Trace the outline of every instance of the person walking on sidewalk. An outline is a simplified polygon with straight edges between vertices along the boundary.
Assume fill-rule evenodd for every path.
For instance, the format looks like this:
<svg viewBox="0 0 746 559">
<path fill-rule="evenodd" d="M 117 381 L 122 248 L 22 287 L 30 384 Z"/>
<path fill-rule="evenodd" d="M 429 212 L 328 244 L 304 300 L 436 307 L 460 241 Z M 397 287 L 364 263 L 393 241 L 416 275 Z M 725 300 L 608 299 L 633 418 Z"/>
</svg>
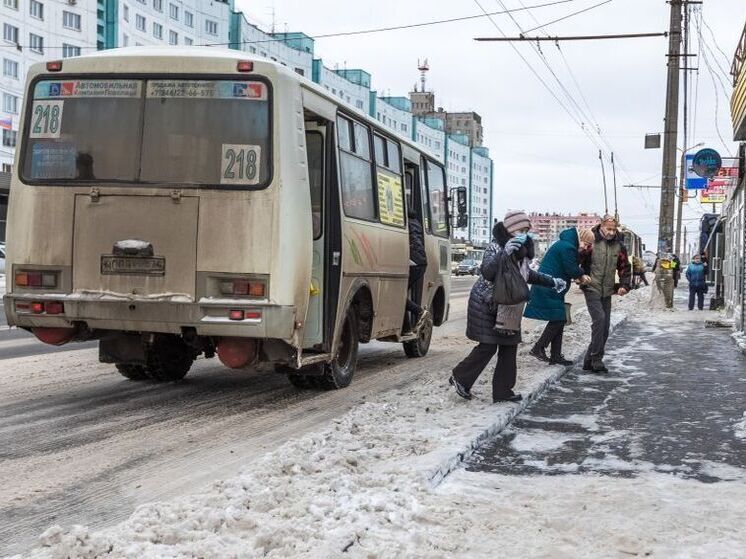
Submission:
<svg viewBox="0 0 746 559">
<path fill-rule="evenodd" d="M 623 237 L 618 231 L 618 225 L 614 216 L 606 215 L 600 224 L 592 228 L 594 239 L 592 251 L 582 257 L 581 264 L 586 275 L 590 276 L 591 280 L 589 284 L 582 287 L 587 307 L 592 320 L 591 342 L 585 356 L 583 370 L 599 373 L 609 372 L 603 361 L 604 352 L 610 329 L 611 307 L 611 296 L 615 293 L 621 296 L 626 295 L 630 288 L 631 272 L 626 247 L 622 244 Z M 619 284 L 615 283 L 617 273 L 619 277 Z"/>
<path fill-rule="evenodd" d="M 690 311 L 694 309 L 695 297 L 697 298 L 697 306 L 699 310 L 703 310 L 704 306 L 704 296 L 708 289 L 705 273 L 705 267 L 701 260 L 700 256 L 695 255 L 692 261 L 687 268 L 686 273 L 686 277 L 689 284 L 689 303 L 688 307 Z"/>
<path fill-rule="evenodd" d="M 467 310 L 467 337 L 479 344 L 453 370 L 449 382 L 464 399 L 472 399 L 471 388 L 496 352 L 498 356 L 492 382 L 493 402 L 506 401 L 518 402 L 522 396 L 513 392 L 517 373 L 517 346 L 521 341 L 520 320 L 523 309 L 523 302 L 519 311 L 514 306 L 493 305 L 494 281 L 501 281 L 497 274 L 500 260 L 507 255 L 518 265 L 525 282 L 564 289 L 563 281 L 530 269 L 529 264 L 534 256 L 533 241 L 526 235 L 532 225 L 525 212 L 508 212 L 503 221 L 496 224 L 493 229 L 493 241 L 485 251 L 478 278 L 471 290 Z M 495 328 L 499 316 L 517 318 L 517 328 Z"/>
<path fill-rule="evenodd" d="M 677 289 L 681 274 L 681 263 L 678 255 L 674 255 L 672 259 L 671 266 L 673 273 L 674 289 Z"/>
<path fill-rule="evenodd" d="M 572 280 L 580 280 L 581 285 L 590 282 L 590 277 L 586 276 L 579 264 L 579 253 L 590 251 L 594 241 L 594 233 L 589 229 L 579 230 L 574 227 L 561 232 L 557 241 L 550 246 L 543 259 L 538 271 L 551 276 L 562 278 L 568 286 L 561 292 L 538 285 L 532 286 L 530 297 L 524 316 L 533 319 L 548 321 L 544 331 L 529 353 L 540 361 L 567 366 L 573 364 L 562 355 L 562 344 L 563 334 L 566 323 L 565 296 Z M 551 347 L 550 356 L 545 355 L 547 346 Z"/>
</svg>

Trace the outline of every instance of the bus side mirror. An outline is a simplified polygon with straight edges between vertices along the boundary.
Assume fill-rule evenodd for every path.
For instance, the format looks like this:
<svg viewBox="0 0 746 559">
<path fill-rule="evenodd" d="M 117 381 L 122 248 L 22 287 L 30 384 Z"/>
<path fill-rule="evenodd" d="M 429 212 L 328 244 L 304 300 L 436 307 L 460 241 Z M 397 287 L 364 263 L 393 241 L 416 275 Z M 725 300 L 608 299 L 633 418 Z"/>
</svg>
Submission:
<svg viewBox="0 0 746 559">
<path fill-rule="evenodd" d="M 457 212 L 459 219 L 467 216 L 467 191 L 466 187 L 458 187 L 456 190 L 457 208 Z"/>
<path fill-rule="evenodd" d="M 465 228 L 468 226 L 468 216 L 466 215 L 461 214 L 457 216 L 456 224 L 456 228 L 460 229 Z"/>
</svg>

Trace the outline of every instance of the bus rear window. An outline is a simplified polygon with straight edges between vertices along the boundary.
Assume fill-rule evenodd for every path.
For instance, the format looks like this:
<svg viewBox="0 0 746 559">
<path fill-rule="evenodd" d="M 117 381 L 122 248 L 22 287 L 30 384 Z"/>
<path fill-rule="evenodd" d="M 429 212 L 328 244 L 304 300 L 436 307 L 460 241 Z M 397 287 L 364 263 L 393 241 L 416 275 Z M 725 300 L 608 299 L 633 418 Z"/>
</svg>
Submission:
<svg viewBox="0 0 746 559">
<path fill-rule="evenodd" d="M 137 176 L 140 138 L 141 82 L 137 80 L 72 80 L 59 82 L 42 81 L 35 84 L 31 109 L 25 127 L 27 137 L 23 170 L 24 177 L 33 180 L 110 180 L 135 181 Z"/>
<path fill-rule="evenodd" d="M 35 85 L 23 164 L 23 178 L 38 182 L 50 181 L 61 182 L 127 182 L 149 184 L 256 186 L 269 184 L 271 155 L 269 92 L 266 84 L 259 81 L 211 80 L 72 80 L 66 81 L 40 81 Z"/>
</svg>

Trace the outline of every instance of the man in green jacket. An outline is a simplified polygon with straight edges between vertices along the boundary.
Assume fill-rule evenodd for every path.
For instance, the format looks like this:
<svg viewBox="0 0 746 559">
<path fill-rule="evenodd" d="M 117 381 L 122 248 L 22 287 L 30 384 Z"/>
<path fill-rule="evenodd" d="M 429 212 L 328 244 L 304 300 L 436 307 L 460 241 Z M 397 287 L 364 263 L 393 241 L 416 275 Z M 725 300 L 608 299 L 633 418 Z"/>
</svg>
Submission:
<svg viewBox="0 0 746 559">
<path fill-rule="evenodd" d="M 611 310 L 611 295 L 616 294 L 623 296 L 630 290 L 631 268 L 622 235 L 618 231 L 618 224 L 613 216 L 606 215 L 600 224 L 592 228 L 594 235 L 593 250 L 581 256 L 581 267 L 591 279 L 590 283 L 582 288 L 584 292 L 587 307 L 592 320 L 592 330 L 591 341 L 584 360 L 584 370 L 600 373 L 609 372 L 603 361 L 605 346 L 609 335 Z"/>
</svg>

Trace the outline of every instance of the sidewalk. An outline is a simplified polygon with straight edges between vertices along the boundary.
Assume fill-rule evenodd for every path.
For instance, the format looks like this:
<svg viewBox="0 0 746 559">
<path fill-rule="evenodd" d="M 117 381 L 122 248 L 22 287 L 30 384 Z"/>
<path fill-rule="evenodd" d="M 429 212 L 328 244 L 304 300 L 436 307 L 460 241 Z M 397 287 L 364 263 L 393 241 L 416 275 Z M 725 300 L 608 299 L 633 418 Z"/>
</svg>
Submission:
<svg viewBox="0 0 746 559">
<path fill-rule="evenodd" d="M 716 312 L 687 311 L 681 294 L 677 292 L 677 312 L 633 317 L 617 331 L 610 341 L 606 362 L 612 372 L 607 375 L 592 375 L 575 368 L 516 420 L 490 447 L 482 449 L 470 466 L 472 470 L 517 474 L 598 472 L 618 476 L 631 476 L 643 471 L 671 472 L 681 476 L 709 482 L 746 477 L 746 419 L 746 358 L 731 341 L 728 328 L 704 328 L 704 320 L 718 317 Z"/>
</svg>

